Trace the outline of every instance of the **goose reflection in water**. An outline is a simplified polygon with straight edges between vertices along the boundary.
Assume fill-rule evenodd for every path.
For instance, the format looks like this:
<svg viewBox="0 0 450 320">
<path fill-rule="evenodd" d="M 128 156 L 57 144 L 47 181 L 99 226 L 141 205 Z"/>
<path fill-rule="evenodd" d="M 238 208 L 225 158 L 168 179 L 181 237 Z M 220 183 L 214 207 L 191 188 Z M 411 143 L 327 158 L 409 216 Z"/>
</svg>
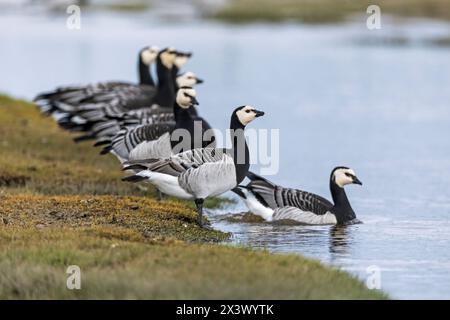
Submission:
<svg viewBox="0 0 450 320">
<path fill-rule="evenodd" d="M 351 226 L 344 225 L 342 226 L 332 226 L 329 231 L 329 250 L 331 254 L 336 254 L 343 255 L 348 254 L 350 246 L 352 242 L 349 236 Z"/>
</svg>

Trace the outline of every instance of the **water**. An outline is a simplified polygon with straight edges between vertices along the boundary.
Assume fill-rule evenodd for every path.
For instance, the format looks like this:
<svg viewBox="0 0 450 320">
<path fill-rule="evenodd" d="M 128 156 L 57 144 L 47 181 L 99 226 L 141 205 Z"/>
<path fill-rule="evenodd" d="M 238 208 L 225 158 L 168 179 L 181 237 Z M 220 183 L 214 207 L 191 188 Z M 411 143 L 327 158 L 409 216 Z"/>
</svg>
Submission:
<svg viewBox="0 0 450 320">
<path fill-rule="evenodd" d="M 429 45 L 435 39 L 449 36 L 449 24 L 426 21 L 386 22 L 381 31 L 367 31 L 363 20 L 337 26 L 267 25 L 233 26 L 198 21 L 173 24 L 156 22 L 152 15 L 146 13 L 132 16 L 100 13 L 83 15 L 81 31 L 70 31 L 65 28 L 65 17 L 11 13 L 0 16 L 0 91 L 30 99 L 38 92 L 63 84 L 78 83 L 117 79 L 136 81 L 136 54 L 140 47 L 147 44 L 172 45 L 196 53 L 187 68 L 208 81 L 197 89 L 201 113 L 217 128 L 226 129 L 230 112 L 238 105 L 251 104 L 265 111 L 267 115 L 251 124 L 252 128 L 280 128 L 279 174 L 269 178 L 282 185 L 304 189 L 330 198 L 328 184 L 330 170 L 339 164 L 353 167 L 364 186 L 348 186 L 347 192 L 358 217 L 366 223 L 345 228 L 326 227 L 278 226 L 267 224 L 228 223 L 221 218 L 224 212 L 211 213 L 216 227 L 233 233 L 232 241 L 277 252 L 299 253 L 347 270 L 366 280 L 368 267 L 374 265 L 381 269 L 381 287 L 394 298 L 450 298 L 450 89 L 450 48 Z M 225 213 L 244 211 L 242 203 Z"/>
</svg>

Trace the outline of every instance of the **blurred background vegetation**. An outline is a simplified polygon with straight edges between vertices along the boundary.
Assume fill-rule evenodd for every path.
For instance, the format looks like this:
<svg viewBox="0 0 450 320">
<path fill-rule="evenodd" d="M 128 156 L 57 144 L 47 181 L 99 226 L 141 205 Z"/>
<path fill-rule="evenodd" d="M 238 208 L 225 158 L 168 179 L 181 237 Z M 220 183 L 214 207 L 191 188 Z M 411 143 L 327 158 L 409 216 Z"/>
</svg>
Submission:
<svg viewBox="0 0 450 320">
<path fill-rule="evenodd" d="M 113 0 L 23 0 L 0 0 L 0 8 L 39 7 L 52 11 L 64 9 L 71 4 L 77 4 L 89 10 L 149 11 L 154 10 L 164 15 L 191 15 L 203 18 L 219 19 L 224 21 L 241 23 L 258 21 L 271 22 L 287 21 L 292 20 L 307 23 L 331 23 L 344 21 L 355 15 L 365 14 L 367 7 L 372 4 L 380 6 L 383 13 L 404 17 L 416 17 L 433 18 L 450 20 L 450 0 L 359 0 L 355 1 L 349 0 L 133 0 L 129 1 Z"/>
</svg>

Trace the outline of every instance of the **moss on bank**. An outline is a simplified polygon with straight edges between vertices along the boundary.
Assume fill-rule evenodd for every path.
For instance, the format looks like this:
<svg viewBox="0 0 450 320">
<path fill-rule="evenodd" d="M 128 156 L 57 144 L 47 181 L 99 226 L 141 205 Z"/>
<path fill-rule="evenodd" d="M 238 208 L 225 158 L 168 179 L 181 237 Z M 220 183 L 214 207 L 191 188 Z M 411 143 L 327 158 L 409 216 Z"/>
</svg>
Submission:
<svg viewBox="0 0 450 320">
<path fill-rule="evenodd" d="M 450 0 L 401 0 L 355 1 L 345 0 L 341 1 L 333 0 L 232 0 L 215 12 L 214 17 L 225 21 L 238 22 L 270 21 L 275 22 L 287 20 L 301 21 L 307 23 L 331 23 L 345 20 L 348 16 L 356 14 L 365 15 L 367 7 L 372 4 L 380 6 L 382 13 L 390 14 L 407 17 L 423 17 L 450 20 Z"/>
<path fill-rule="evenodd" d="M 159 202 L 151 198 L 152 191 L 142 191 L 137 187 L 120 181 L 122 174 L 120 167 L 113 157 L 100 157 L 97 150 L 86 144 L 74 145 L 69 134 L 59 129 L 52 120 L 41 116 L 33 105 L 0 95 L 0 271 L 0 299 L 94 299 L 110 298 L 167 299 L 171 298 L 198 299 L 374 299 L 385 298 L 385 294 L 369 290 L 351 275 L 294 255 L 274 255 L 264 251 L 207 244 L 228 238 L 228 234 L 218 231 L 201 229 L 195 223 L 196 214 L 190 203 L 169 199 Z M 81 290 L 67 290 L 66 285 L 68 265 L 78 265 L 81 269 Z M 211 199 L 209 206 L 223 205 L 223 200 Z"/>
</svg>

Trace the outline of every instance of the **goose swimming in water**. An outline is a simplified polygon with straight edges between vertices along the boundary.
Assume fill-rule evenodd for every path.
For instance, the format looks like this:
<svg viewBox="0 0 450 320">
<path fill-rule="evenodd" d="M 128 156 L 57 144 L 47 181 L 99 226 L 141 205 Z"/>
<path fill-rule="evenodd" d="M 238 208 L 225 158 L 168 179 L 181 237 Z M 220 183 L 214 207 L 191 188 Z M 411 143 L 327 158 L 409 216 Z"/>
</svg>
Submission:
<svg viewBox="0 0 450 320">
<path fill-rule="evenodd" d="M 361 181 L 357 178 L 355 172 L 351 169 L 347 167 L 337 167 L 333 169 L 330 178 L 330 189 L 334 204 L 322 197 L 311 193 L 299 190 L 286 188 L 277 185 L 260 176 L 250 172 L 247 175 L 251 182 L 245 186 L 240 186 L 232 190 L 243 199 L 246 205 L 251 212 L 262 217 L 267 221 L 273 221 L 288 220 L 308 225 L 343 225 L 361 223 L 357 218 L 350 204 L 343 186 L 350 184 L 355 184 L 362 185 Z"/>
<path fill-rule="evenodd" d="M 241 106 L 234 110 L 231 117 L 230 126 L 232 145 L 231 149 L 215 148 L 199 148 L 176 154 L 164 159 L 153 159 L 133 161 L 125 164 L 124 170 L 141 170 L 134 175 L 122 179 L 129 182 L 148 181 L 163 193 L 184 199 L 194 199 L 198 213 L 198 224 L 203 227 L 203 200 L 209 197 L 217 196 L 234 188 L 245 179 L 250 165 L 248 149 L 244 133 L 245 127 L 257 117 L 264 116 L 264 112 L 257 110 L 250 106 Z"/>
</svg>

